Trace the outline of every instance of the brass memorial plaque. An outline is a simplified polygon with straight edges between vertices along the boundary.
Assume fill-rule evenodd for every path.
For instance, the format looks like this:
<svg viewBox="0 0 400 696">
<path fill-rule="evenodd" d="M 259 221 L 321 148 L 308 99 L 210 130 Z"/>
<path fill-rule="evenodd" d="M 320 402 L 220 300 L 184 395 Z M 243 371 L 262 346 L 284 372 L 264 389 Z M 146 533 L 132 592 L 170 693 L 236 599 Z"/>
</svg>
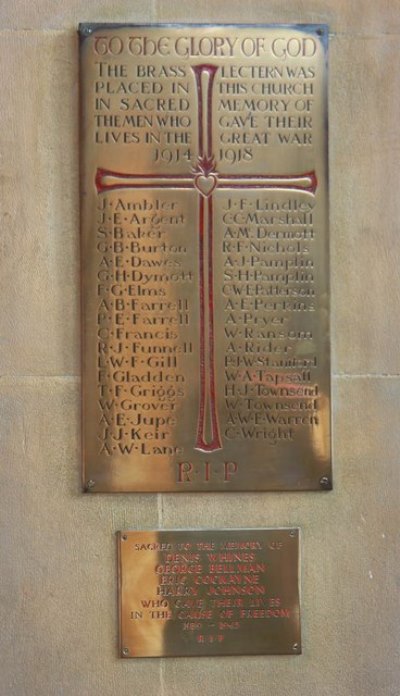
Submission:
<svg viewBox="0 0 400 696">
<path fill-rule="evenodd" d="M 325 26 L 82 25 L 80 29 L 81 83 L 84 486 L 89 491 L 297 490 L 331 488 L 326 66 L 328 33 Z"/>
<path fill-rule="evenodd" d="M 301 654 L 299 591 L 299 529 L 231 529 L 227 530 L 118 532 L 119 572 L 120 653 L 124 657 L 257 654 Z"/>
</svg>

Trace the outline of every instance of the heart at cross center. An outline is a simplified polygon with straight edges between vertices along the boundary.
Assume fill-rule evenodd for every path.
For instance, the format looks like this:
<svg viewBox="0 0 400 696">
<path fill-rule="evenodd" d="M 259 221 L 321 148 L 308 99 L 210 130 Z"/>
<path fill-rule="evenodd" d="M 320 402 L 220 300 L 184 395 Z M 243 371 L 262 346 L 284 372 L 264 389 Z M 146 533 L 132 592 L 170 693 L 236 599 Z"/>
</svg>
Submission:
<svg viewBox="0 0 400 696">
<path fill-rule="evenodd" d="M 204 197 L 208 197 L 212 194 L 216 187 L 218 182 L 216 175 L 212 174 L 205 175 L 203 174 L 199 174 L 195 177 L 194 182 L 195 186 L 198 190 Z"/>
</svg>

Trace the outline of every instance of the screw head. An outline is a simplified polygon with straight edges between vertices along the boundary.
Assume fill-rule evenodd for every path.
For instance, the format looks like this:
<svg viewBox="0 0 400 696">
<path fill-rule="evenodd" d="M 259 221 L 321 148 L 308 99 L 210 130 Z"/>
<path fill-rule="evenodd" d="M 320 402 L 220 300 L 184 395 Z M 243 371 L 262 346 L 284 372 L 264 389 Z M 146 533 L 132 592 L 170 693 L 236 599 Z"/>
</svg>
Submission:
<svg viewBox="0 0 400 696">
<path fill-rule="evenodd" d="M 81 33 L 84 36 L 89 36 L 93 31 L 93 30 L 90 26 L 86 26 L 82 28 Z"/>
<path fill-rule="evenodd" d="M 88 490 L 92 489 L 95 485 L 95 481 L 93 480 L 88 480 L 86 486 Z"/>
<path fill-rule="evenodd" d="M 294 643 L 292 647 L 293 651 L 298 651 L 300 646 L 299 645 L 298 643 Z"/>
<path fill-rule="evenodd" d="M 319 482 L 321 487 L 325 489 L 330 490 L 332 487 L 331 482 L 328 476 L 322 476 Z"/>
<path fill-rule="evenodd" d="M 122 651 L 123 655 L 127 656 L 128 654 L 129 656 L 129 649 L 126 647 L 124 647 Z"/>
<path fill-rule="evenodd" d="M 289 536 L 293 538 L 294 537 L 295 537 L 297 532 L 295 531 L 297 530 L 291 530 L 289 534 Z"/>
<path fill-rule="evenodd" d="M 126 541 L 128 538 L 127 534 L 122 534 L 122 535 L 121 537 L 123 541 Z"/>
</svg>

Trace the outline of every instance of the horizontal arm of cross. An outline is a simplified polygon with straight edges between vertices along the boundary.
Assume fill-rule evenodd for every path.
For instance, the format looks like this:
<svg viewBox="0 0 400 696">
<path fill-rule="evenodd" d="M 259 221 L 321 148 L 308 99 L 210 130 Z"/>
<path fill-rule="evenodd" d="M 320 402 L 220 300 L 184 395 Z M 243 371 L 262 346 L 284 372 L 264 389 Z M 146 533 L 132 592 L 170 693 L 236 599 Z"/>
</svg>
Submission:
<svg viewBox="0 0 400 696">
<path fill-rule="evenodd" d="M 186 174 L 181 175 L 177 174 L 124 174 L 110 170 L 99 168 L 96 173 L 95 182 L 96 188 L 98 193 L 120 189 L 140 188 L 147 189 L 155 188 L 159 189 L 164 188 L 194 189 L 194 181 L 193 176 Z"/>
<path fill-rule="evenodd" d="M 236 175 L 219 174 L 215 171 L 203 176 L 195 173 L 191 174 L 123 174 L 119 172 L 98 168 L 95 181 L 98 193 L 120 189 L 161 189 L 165 188 L 192 189 L 197 188 L 206 198 L 216 189 L 229 189 L 252 190 L 256 189 L 267 190 L 294 190 L 314 195 L 317 188 L 317 179 L 315 171 L 308 172 L 298 175 L 274 175 L 256 174 L 248 175 L 244 174 Z M 207 179 L 216 181 L 211 188 L 204 188 Z M 202 188 L 200 179 L 204 180 Z"/>
<path fill-rule="evenodd" d="M 262 174 L 246 175 L 225 175 L 221 174 L 218 179 L 218 188 L 223 189 L 277 189 L 302 191 L 308 193 L 315 194 L 317 187 L 317 178 L 314 170 L 300 175 L 266 175 Z"/>
</svg>

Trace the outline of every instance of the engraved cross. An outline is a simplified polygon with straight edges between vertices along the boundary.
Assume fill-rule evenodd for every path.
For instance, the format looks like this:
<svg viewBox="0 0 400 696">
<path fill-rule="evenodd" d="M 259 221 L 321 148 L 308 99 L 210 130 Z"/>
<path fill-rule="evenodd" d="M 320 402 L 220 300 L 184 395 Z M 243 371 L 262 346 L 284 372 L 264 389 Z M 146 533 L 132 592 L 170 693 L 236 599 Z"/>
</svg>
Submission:
<svg viewBox="0 0 400 696">
<path fill-rule="evenodd" d="M 212 129 L 212 96 L 214 80 L 218 67 L 211 64 L 192 65 L 196 83 L 198 106 L 198 155 L 195 168 L 186 174 L 129 174 L 99 168 L 96 173 L 96 185 L 98 193 L 119 189 L 181 189 L 196 190 L 198 194 L 199 215 L 198 219 L 199 281 L 199 304 L 200 316 L 199 339 L 199 383 L 200 391 L 198 421 L 195 448 L 205 452 L 212 452 L 222 448 L 217 409 L 215 366 L 214 315 L 214 282 L 213 249 L 214 225 L 213 194 L 216 189 L 270 189 L 293 190 L 314 195 L 317 187 L 316 173 L 312 171 L 297 175 L 231 174 L 223 174 L 217 170 L 213 152 Z"/>
</svg>

